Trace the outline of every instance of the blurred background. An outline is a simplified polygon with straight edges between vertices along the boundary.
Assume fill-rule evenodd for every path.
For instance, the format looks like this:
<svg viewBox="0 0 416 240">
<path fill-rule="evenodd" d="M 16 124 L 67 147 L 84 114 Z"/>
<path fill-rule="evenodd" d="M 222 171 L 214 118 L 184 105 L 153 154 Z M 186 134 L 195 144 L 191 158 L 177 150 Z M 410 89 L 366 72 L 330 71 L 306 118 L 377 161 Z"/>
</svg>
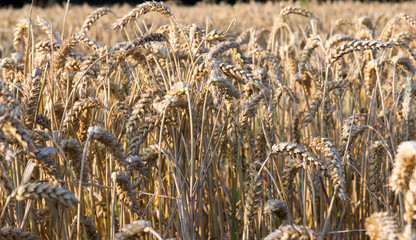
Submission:
<svg viewBox="0 0 416 240">
<path fill-rule="evenodd" d="M 99 5 L 101 6 L 105 4 L 111 5 L 114 4 L 119 4 L 126 3 L 134 5 L 141 3 L 145 1 L 129 0 L 70 0 L 70 4 L 82 4 L 87 3 L 91 5 Z M 248 2 L 252 1 L 259 2 L 264 2 L 268 1 L 268 0 L 170 0 L 164 2 L 168 4 L 176 3 L 174 4 L 192 5 L 198 2 L 202 2 L 209 3 L 213 4 L 221 2 L 225 2 L 231 4 L 239 2 Z M 33 1 L 29 0 L 0 0 L 0 7 L 7 7 L 11 6 L 16 7 L 21 7 L 25 4 L 29 4 Z M 35 5 L 42 7 L 47 7 L 57 3 L 60 4 L 65 4 L 68 0 L 34 0 Z M 362 2 L 370 2 L 374 1 L 379 2 L 398 2 L 402 0 L 356 0 Z M 338 0 L 317 0 L 317 2 L 332 2 Z M 302 2 L 310 2 L 310 0 L 299 0 Z M 274 2 L 280 2 L 275 0 L 269 0 L 269 1 Z M 296 0 L 292 0 L 290 1 L 296 2 Z"/>
</svg>

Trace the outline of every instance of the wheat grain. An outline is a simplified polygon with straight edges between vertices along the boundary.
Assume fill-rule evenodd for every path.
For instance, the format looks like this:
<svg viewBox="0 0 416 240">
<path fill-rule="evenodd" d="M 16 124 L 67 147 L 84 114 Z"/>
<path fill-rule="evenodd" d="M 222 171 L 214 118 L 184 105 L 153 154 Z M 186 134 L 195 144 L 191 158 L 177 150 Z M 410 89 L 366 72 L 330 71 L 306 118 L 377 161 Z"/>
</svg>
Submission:
<svg viewBox="0 0 416 240">
<path fill-rule="evenodd" d="M 248 187 L 248 191 L 246 195 L 247 199 L 246 200 L 244 216 L 244 224 L 248 226 L 253 219 L 263 199 L 262 176 L 254 172 L 251 177 Z M 258 163 L 252 163 L 255 164 L 260 164 Z"/>
<path fill-rule="evenodd" d="M 340 18 L 335 21 L 334 26 L 335 29 L 340 28 L 345 25 L 345 26 L 349 27 L 353 27 L 354 26 L 353 22 L 349 19 L 344 18 Z"/>
<path fill-rule="evenodd" d="M 391 42 L 395 44 L 395 46 L 397 46 L 405 53 L 408 58 L 412 60 L 412 62 L 416 64 L 416 54 L 410 46 L 405 42 L 399 39 L 391 39 Z"/>
<path fill-rule="evenodd" d="M 0 130 L 0 141 L 1 139 L 0 146 L 0 189 L 7 195 L 9 195 L 13 190 L 13 188 L 9 174 L 10 168 L 10 164 L 13 158 L 13 152 L 5 142 L 6 141 L 3 137 Z"/>
<path fill-rule="evenodd" d="M 397 39 L 407 42 L 409 44 L 416 39 L 416 36 L 413 34 L 409 32 L 400 32 L 400 33 L 396 35 L 396 39 Z"/>
<path fill-rule="evenodd" d="M 97 42 L 91 39 L 85 35 L 77 35 L 77 41 L 87 46 L 93 50 L 100 56 L 101 56 L 109 52 L 111 50 L 106 46 L 102 46 Z"/>
<path fill-rule="evenodd" d="M 35 163 L 38 166 L 50 177 L 50 181 L 55 184 L 61 181 L 62 177 L 57 165 L 55 163 L 52 159 L 48 157 L 49 153 L 49 149 L 45 148 L 43 149 L 34 149 L 29 155 L 30 157 Z"/>
<path fill-rule="evenodd" d="M 403 235 L 408 237 L 410 236 L 411 237 L 407 239 L 412 239 L 414 238 L 416 234 L 415 229 L 416 231 L 416 212 L 415 208 L 416 204 L 416 185 L 415 174 L 413 173 L 408 183 L 408 186 L 407 191 L 405 197 L 405 208 L 404 219 L 406 222 L 406 226 L 404 230 Z M 413 157 L 415 156 L 414 154 Z"/>
</svg>

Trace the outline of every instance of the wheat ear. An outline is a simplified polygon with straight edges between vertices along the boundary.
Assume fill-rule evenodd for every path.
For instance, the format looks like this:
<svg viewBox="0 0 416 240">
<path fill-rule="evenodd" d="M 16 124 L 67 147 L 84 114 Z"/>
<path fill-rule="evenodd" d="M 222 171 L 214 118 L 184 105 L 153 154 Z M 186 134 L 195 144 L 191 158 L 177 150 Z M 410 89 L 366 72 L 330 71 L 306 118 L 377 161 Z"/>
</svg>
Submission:
<svg viewBox="0 0 416 240">
<path fill-rule="evenodd" d="M 16 199 L 18 201 L 22 201 L 30 199 L 50 199 L 55 200 L 64 205 L 72 207 L 80 202 L 76 199 L 72 192 L 67 189 L 61 188 L 55 185 L 50 185 L 39 183 L 31 183 L 29 184 L 20 185 L 20 186 L 14 190 L 10 196 L 12 199 Z"/>
<path fill-rule="evenodd" d="M 282 9 L 279 14 L 279 19 L 285 19 L 283 18 L 291 14 L 294 14 L 309 18 L 316 20 L 318 23 L 322 23 L 320 19 L 316 17 L 313 13 L 305 9 L 297 7 L 293 7 L 291 6 Z"/>
<path fill-rule="evenodd" d="M 116 137 L 113 136 L 109 131 L 98 126 L 93 126 L 88 129 L 88 135 L 92 136 L 92 139 L 96 139 L 95 140 L 100 142 L 106 146 L 109 151 L 114 157 L 117 162 L 121 167 L 125 167 L 126 163 L 125 162 L 126 157 L 123 152 L 124 152 L 124 150 L 121 143 L 117 141 Z"/>
<path fill-rule="evenodd" d="M 331 142 L 324 138 L 316 137 L 318 138 L 314 138 L 310 145 L 310 146 L 315 148 L 320 151 L 324 154 L 325 160 L 330 172 L 330 177 L 333 182 L 335 190 L 338 194 L 339 198 L 344 201 L 348 199 L 346 192 L 345 181 L 345 174 L 343 169 L 342 158 L 338 155 L 338 151 Z"/>
<path fill-rule="evenodd" d="M 43 18 L 38 16 L 37 20 L 40 27 L 48 36 L 48 40 L 52 40 L 56 41 L 60 43 L 61 41 L 61 40 L 57 32 L 56 31 L 49 22 L 48 22 Z"/>
<path fill-rule="evenodd" d="M 22 19 L 16 26 L 15 32 L 14 33 L 13 48 L 13 52 L 18 52 L 19 45 L 23 37 L 23 36 L 25 29 L 28 29 L 30 25 L 33 25 L 33 23 L 30 19 L 26 18 L 24 19 Z"/>
<path fill-rule="evenodd" d="M 397 224 L 393 217 L 387 212 L 376 212 L 378 213 L 373 213 L 370 217 L 366 218 L 365 223 L 366 234 L 369 235 L 371 240 L 386 239 L 393 240 L 398 239 L 399 235 Z"/>
<path fill-rule="evenodd" d="M 416 29 L 416 19 L 413 17 L 405 13 L 401 13 L 397 16 L 400 20 L 401 19 L 404 21 L 410 26 L 415 29 Z"/>
<path fill-rule="evenodd" d="M 23 127 L 20 120 L 22 116 L 20 106 L 16 99 L 14 97 L 4 86 L 0 84 L 0 127 L 1 131 L 5 134 L 11 134 L 17 141 L 22 147 L 25 151 L 29 152 L 34 150 L 34 146 L 30 136 Z"/>
<path fill-rule="evenodd" d="M 25 94 L 25 96 L 23 100 L 23 115 L 25 122 L 26 125 L 28 129 L 32 129 L 33 127 L 38 105 L 41 88 L 41 69 L 37 68 L 34 70 L 32 75 L 28 75 L 26 79 L 23 83 L 23 87 Z"/>
<path fill-rule="evenodd" d="M 395 157 L 393 171 L 392 169 L 392 174 L 390 180 L 390 185 L 396 192 L 405 192 L 408 188 L 408 184 L 412 176 L 416 163 L 416 141 L 408 141 L 406 142 L 402 142 L 398 147 L 397 153 Z"/>
<path fill-rule="evenodd" d="M 132 223 L 128 224 L 121 229 L 120 228 L 120 232 L 116 234 L 114 239 L 117 240 L 121 240 L 133 238 L 136 238 L 143 235 L 145 233 L 151 232 L 156 238 L 160 240 L 162 239 L 159 234 L 155 232 L 155 230 L 151 227 L 151 223 L 148 221 L 140 220 L 136 220 L 138 221 L 133 221 Z"/>
<path fill-rule="evenodd" d="M 109 13 L 113 13 L 111 9 L 106 7 L 102 7 L 95 10 L 89 15 L 88 16 L 85 20 L 79 31 L 79 35 L 85 35 L 89 30 L 95 23 L 98 19 L 105 15 Z"/>
<path fill-rule="evenodd" d="M 264 240 L 280 240 L 284 239 L 291 240 L 299 239 L 306 240 L 312 240 L 317 238 L 317 237 L 314 231 L 307 227 L 300 225 L 286 225 L 279 227 L 276 231 L 268 235 Z"/>
<path fill-rule="evenodd" d="M 116 185 L 117 193 L 121 201 L 130 209 L 135 213 L 140 216 L 140 206 L 138 200 L 135 195 L 135 193 L 132 188 L 129 177 L 126 173 L 118 172 L 113 172 L 112 177 L 116 179 Z"/>
<path fill-rule="evenodd" d="M 41 240 L 41 238 L 28 232 L 24 232 L 22 229 L 9 227 L 5 227 L 0 230 L 0 239 L 3 240 Z"/>
<path fill-rule="evenodd" d="M 82 156 L 83 152 L 81 148 L 80 144 L 73 139 L 69 139 L 65 140 L 62 140 L 61 145 L 62 143 L 62 149 L 66 154 L 67 157 L 70 162 L 71 166 L 73 167 L 73 171 L 76 179 L 80 178 Z M 83 175 L 83 181 L 88 182 L 88 173 L 89 171 L 84 170 Z"/>
<path fill-rule="evenodd" d="M 406 223 L 403 234 L 405 240 L 406 239 L 415 239 L 416 235 L 416 179 L 416 175 L 414 171 L 408 184 L 408 188 L 405 197 L 405 208 L 404 219 Z M 416 156 L 414 153 L 413 157 L 413 161 L 415 160 Z"/>
<path fill-rule="evenodd" d="M 85 230 L 85 239 L 92 240 L 97 240 L 101 239 L 101 238 L 97 231 L 94 221 L 90 218 L 86 216 L 82 216 L 81 219 L 81 224 L 82 226 Z"/>
<path fill-rule="evenodd" d="M 368 168 L 368 183 L 369 189 L 372 193 L 377 194 L 382 188 L 381 167 L 384 154 L 384 151 L 383 142 L 379 141 L 375 141 L 377 142 L 372 143 L 370 147 L 369 153 Z"/>
<path fill-rule="evenodd" d="M 338 47 L 341 43 L 346 42 L 354 41 L 357 40 L 356 38 L 350 35 L 344 34 L 337 34 L 333 36 L 328 40 L 326 42 L 325 47 L 328 51 L 329 50 L 333 48 Z"/>
<path fill-rule="evenodd" d="M 270 200 L 264 204 L 263 211 L 276 217 L 281 221 L 285 220 L 287 218 L 288 214 L 288 210 L 285 202 L 278 199 L 272 199 Z"/>
<path fill-rule="evenodd" d="M 293 143 L 290 143 L 285 142 L 281 143 L 278 143 L 272 146 L 272 154 L 282 154 L 289 157 L 300 160 L 307 164 L 310 164 L 314 166 L 319 170 L 325 172 L 327 168 L 325 164 L 322 160 L 318 158 L 310 152 L 306 151 L 304 148 L 297 144 Z"/>
<path fill-rule="evenodd" d="M 337 47 L 328 57 L 328 64 L 332 64 L 339 59 L 344 55 L 355 51 L 372 50 L 385 50 L 394 46 L 395 44 L 392 42 L 384 42 L 377 40 L 354 40 L 356 41 L 351 41 L 343 44 Z"/>
<path fill-rule="evenodd" d="M 10 162 L 12 161 L 14 152 L 10 149 L 9 149 L 7 145 L 1 142 L 0 147 L 0 189 L 7 195 L 8 195 L 13 191 L 13 187 L 11 183 L 11 179 L 9 174 L 10 168 Z M 2 133 L 0 130 L 0 140 L 3 141 L 7 141 L 1 137 Z"/>
<path fill-rule="evenodd" d="M 137 20 L 139 17 L 144 15 L 150 12 L 157 12 L 163 15 L 169 16 L 173 16 L 170 9 L 167 5 L 162 2 L 146 2 L 139 5 L 124 16 L 116 21 L 115 23 L 111 25 L 112 30 L 113 29 L 123 29 L 129 23 L 134 20 Z"/>
</svg>

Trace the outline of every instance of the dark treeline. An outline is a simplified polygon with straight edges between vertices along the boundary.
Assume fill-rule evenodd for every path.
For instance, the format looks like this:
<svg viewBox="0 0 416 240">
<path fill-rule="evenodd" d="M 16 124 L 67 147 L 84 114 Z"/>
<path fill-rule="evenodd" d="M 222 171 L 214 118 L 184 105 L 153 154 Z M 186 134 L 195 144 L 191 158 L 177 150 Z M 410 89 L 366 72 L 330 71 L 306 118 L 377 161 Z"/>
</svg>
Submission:
<svg viewBox="0 0 416 240">
<path fill-rule="evenodd" d="M 80 4 L 87 3 L 91 5 L 96 5 L 98 6 L 124 3 L 128 3 L 134 5 L 138 4 L 145 1 L 129 0 L 70 0 L 70 4 Z M 192 5 L 198 2 L 204 1 L 208 3 L 213 3 L 226 2 L 230 4 L 233 4 L 237 2 L 248 2 L 253 0 L 173 0 L 163 1 L 167 3 L 172 2 L 185 5 Z M 32 0 L 0 0 L 0 7 L 5 7 L 9 6 L 18 7 L 22 7 L 23 5 L 32 3 Z M 46 7 L 56 3 L 65 4 L 68 0 L 34 0 L 35 6 Z M 375 1 L 382 2 L 399 2 L 403 0 L 358 0 L 356 1 L 367 2 Z M 326 2 L 328 1 L 333 2 L 338 0 L 317 0 L 317 2 Z M 269 0 L 254 0 L 257 2 L 265 2 Z M 276 0 L 271 0 L 274 2 Z"/>
</svg>

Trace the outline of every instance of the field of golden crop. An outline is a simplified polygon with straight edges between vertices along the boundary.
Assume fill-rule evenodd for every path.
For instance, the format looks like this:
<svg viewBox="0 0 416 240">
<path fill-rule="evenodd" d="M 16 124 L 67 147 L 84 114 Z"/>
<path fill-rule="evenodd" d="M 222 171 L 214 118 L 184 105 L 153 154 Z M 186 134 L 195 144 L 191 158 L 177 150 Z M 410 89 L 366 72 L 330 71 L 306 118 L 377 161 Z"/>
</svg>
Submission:
<svg viewBox="0 0 416 240">
<path fill-rule="evenodd" d="M 0 239 L 220 239 L 367 239 L 416 239 L 416 140 L 415 118 L 416 82 L 416 3 L 386 4 L 363 4 L 351 2 L 319 5 L 315 2 L 305 9 L 287 4 L 248 4 L 184 7 L 149 1 L 135 7 L 124 5 L 98 8 L 70 5 L 41 9 L 28 6 L 21 9 L 0 9 Z"/>
</svg>

